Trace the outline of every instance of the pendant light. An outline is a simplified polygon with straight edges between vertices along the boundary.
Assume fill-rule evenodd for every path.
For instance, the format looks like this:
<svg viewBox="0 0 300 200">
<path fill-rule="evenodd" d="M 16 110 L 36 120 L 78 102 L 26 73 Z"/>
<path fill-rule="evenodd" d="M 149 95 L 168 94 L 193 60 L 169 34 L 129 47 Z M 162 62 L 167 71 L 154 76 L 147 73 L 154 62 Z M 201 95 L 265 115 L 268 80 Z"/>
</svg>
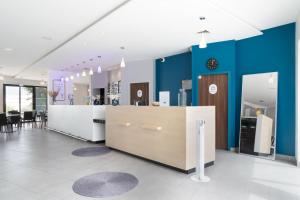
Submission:
<svg viewBox="0 0 300 200">
<path fill-rule="evenodd" d="M 83 68 L 82 77 L 85 77 L 86 75 L 86 70 L 84 69 Z M 85 65 L 85 61 L 83 61 L 84 66 Z"/>
<path fill-rule="evenodd" d="M 66 76 L 65 81 L 68 82 L 69 80 L 68 76 L 67 78 Z"/>
<path fill-rule="evenodd" d="M 206 30 L 203 31 L 197 33 L 201 34 L 200 35 L 199 48 L 207 48 L 207 46 L 206 35 L 210 32 Z"/>
<path fill-rule="evenodd" d="M 73 74 L 72 76 L 71 74 L 70 79 L 73 80 L 74 78 Z"/>
<path fill-rule="evenodd" d="M 80 77 L 80 73 L 77 73 L 76 76 L 79 77 Z"/>
<path fill-rule="evenodd" d="M 82 76 L 85 77 L 86 75 L 86 73 L 85 68 L 82 73 Z"/>
<path fill-rule="evenodd" d="M 99 73 L 99 75 L 102 71 L 102 69 L 100 65 L 100 61 L 99 61 L 99 65 L 97 69 L 97 73 Z M 98 56 L 99 60 L 100 60 L 101 56 Z"/>
<path fill-rule="evenodd" d="M 121 68 L 125 68 L 125 66 L 126 66 L 124 57 L 122 57 L 120 65 Z M 119 48 L 124 51 L 125 49 L 126 48 L 122 46 L 122 47 Z"/>
<path fill-rule="evenodd" d="M 93 75 L 93 72 L 92 67 L 89 72 L 89 75 Z"/>
<path fill-rule="evenodd" d="M 63 76 L 61 79 L 61 82 L 65 81 L 64 80 Z"/>
<path fill-rule="evenodd" d="M 126 64 L 125 63 L 124 57 L 122 57 L 120 65 L 121 68 L 125 68 Z"/>
</svg>

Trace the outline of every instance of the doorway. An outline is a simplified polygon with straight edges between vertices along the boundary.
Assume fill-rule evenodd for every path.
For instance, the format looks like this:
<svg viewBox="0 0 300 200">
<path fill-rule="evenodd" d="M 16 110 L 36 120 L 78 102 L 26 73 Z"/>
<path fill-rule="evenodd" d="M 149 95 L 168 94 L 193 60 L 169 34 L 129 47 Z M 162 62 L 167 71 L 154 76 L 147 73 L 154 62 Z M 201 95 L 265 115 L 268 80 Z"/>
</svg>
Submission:
<svg viewBox="0 0 300 200">
<path fill-rule="evenodd" d="M 149 104 L 149 83 L 147 82 L 143 83 L 131 83 L 130 86 L 130 104 L 133 105 L 137 105 L 135 104 L 146 106 L 150 105 Z"/>
<path fill-rule="evenodd" d="M 199 101 L 199 106 L 216 106 L 216 149 L 228 149 L 228 79 L 227 74 L 219 74 L 217 75 L 205 75 L 198 79 Z"/>
</svg>

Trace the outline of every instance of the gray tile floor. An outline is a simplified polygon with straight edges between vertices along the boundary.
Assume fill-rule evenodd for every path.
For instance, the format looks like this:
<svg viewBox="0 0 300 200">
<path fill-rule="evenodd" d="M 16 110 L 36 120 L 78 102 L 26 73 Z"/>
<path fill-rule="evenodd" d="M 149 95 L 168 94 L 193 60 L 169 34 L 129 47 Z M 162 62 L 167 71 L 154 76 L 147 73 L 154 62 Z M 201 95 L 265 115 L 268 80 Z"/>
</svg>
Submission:
<svg viewBox="0 0 300 200">
<path fill-rule="evenodd" d="M 95 146 L 95 144 L 91 144 L 49 131 L 29 128 L 19 133 L 0 135 L 0 200 L 71 200 L 92 199 L 77 195 L 72 190 L 72 185 L 74 181 L 83 176 L 102 171 L 119 171 L 131 173 L 139 179 L 140 183 L 136 188 L 123 195 L 105 199 L 124 200 L 196 200 L 200 199 L 217 200 L 265 200 L 269 199 L 276 200 L 289 200 L 300 199 L 300 169 L 287 163 L 269 161 L 223 151 L 217 152 L 215 165 L 207 169 L 206 173 L 212 180 L 208 183 L 196 183 L 191 181 L 189 176 L 148 162 L 143 160 L 114 151 L 100 157 L 77 157 L 70 154 L 73 150 L 80 147 Z"/>
</svg>

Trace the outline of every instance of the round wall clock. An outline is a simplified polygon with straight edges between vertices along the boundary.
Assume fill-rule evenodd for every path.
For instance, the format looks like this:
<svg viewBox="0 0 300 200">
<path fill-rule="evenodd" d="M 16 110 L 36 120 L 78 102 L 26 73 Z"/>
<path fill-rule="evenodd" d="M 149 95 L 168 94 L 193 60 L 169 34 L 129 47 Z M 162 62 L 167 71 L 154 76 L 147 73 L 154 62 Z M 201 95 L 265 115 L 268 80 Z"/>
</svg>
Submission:
<svg viewBox="0 0 300 200">
<path fill-rule="evenodd" d="M 206 67 L 211 70 L 215 70 L 218 66 L 218 61 L 214 58 L 210 58 L 207 60 Z"/>
</svg>

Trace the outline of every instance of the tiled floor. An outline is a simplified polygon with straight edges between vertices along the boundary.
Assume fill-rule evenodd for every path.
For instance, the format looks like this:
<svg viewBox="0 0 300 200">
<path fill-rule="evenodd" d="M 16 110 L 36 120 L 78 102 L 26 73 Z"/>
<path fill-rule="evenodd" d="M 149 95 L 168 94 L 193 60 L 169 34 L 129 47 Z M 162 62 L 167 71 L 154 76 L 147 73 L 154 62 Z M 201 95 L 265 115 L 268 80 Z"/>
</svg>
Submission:
<svg viewBox="0 0 300 200">
<path fill-rule="evenodd" d="M 71 154 L 72 150 L 81 147 L 85 147 L 94 145 L 49 131 L 37 129 L 27 129 L 12 135 L 0 134 L 0 200 L 55 200 L 92 199 L 76 195 L 72 190 L 72 185 L 74 181 L 83 176 L 102 171 L 120 171 L 132 173 L 139 179 L 140 183 L 136 188 L 123 195 L 105 199 L 136 200 L 196 200 L 200 199 L 215 200 L 264 200 L 268 199 L 277 200 L 291 200 L 300 199 L 300 169 L 286 163 L 269 161 L 223 151 L 217 152 L 215 165 L 207 169 L 206 173 L 212 180 L 208 183 L 196 183 L 191 181 L 187 175 L 114 151 L 102 156 L 94 157 L 76 157 Z"/>
</svg>

